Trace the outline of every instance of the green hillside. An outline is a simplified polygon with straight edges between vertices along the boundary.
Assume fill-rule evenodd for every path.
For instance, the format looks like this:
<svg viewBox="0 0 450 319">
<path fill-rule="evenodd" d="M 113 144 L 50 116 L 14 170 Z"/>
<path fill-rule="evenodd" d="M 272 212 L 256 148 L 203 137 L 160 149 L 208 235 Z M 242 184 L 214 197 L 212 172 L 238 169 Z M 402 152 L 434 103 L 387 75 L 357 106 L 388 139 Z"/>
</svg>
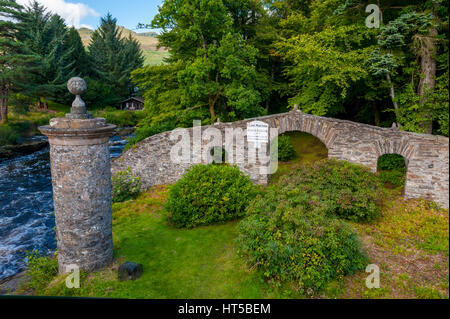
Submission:
<svg viewBox="0 0 450 319">
<path fill-rule="evenodd" d="M 135 38 L 138 40 L 144 53 L 145 61 L 145 65 L 157 65 L 163 63 L 163 59 L 169 55 L 169 54 L 165 48 L 157 48 L 158 44 L 157 33 L 153 32 L 137 33 L 121 26 L 120 28 L 123 38 L 127 37 L 131 34 Z M 86 28 L 79 28 L 78 31 L 82 40 L 84 46 L 88 46 L 90 42 L 91 37 L 94 31 L 90 29 Z"/>
</svg>

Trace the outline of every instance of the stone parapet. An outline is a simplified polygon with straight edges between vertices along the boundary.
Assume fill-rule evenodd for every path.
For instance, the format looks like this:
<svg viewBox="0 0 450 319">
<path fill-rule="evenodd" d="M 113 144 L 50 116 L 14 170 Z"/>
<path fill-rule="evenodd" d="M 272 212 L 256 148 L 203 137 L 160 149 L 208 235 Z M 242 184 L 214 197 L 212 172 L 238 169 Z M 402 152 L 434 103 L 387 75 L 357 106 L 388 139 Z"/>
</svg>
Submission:
<svg viewBox="0 0 450 319">
<path fill-rule="evenodd" d="M 405 198 L 422 198 L 436 202 L 447 209 L 449 205 L 449 141 L 447 137 L 399 131 L 398 128 L 382 128 L 354 122 L 305 114 L 296 109 L 287 113 L 270 115 L 231 123 L 216 123 L 213 127 L 222 131 L 222 137 L 229 128 L 240 128 L 245 130 L 248 122 L 256 120 L 267 123 L 270 128 L 277 128 L 279 134 L 291 131 L 299 131 L 309 133 L 316 137 L 327 147 L 329 158 L 347 161 L 364 165 L 376 173 L 378 158 L 385 154 L 398 154 L 404 157 L 408 168 L 408 172 L 406 177 Z M 127 151 L 112 162 L 112 168 L 113 174 L 129 168 L 133 174 L 141 177 L 142 185 L 146 188 L 156 185 L 176 182 L 194 162 L 190 164 L 175 164 L 171 162 L 170 154 L 172 147 L 178 142 L 170 139 L 171 132 L 165 132 L 146 139 Z M 269 175 L 263 173 L 259 164 L 238 165 L 239 168 L 251 178 L 257 185 L 267 183 Z M 246 137 L 244 141 L 245 157 L 247 163 L 249 146 Z M 211 144 L 205 139 L 202 143 L 202 151 Z M 221 146 L 226 150 L 225 140 Z M 206 126 L 201 129 L 206 130 L 210 127 Z M 192 137 L 192 128 L 188 129 Z"/>
</svg>

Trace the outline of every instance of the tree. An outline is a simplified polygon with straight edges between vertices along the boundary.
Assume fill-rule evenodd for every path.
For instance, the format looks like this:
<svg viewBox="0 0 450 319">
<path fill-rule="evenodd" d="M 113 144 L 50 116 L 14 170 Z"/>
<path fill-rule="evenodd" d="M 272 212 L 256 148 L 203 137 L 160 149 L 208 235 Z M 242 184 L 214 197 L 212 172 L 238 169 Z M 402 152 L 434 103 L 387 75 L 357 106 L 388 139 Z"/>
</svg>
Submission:
<svg viewBox="0 0 450 319">
<path fill-rule="evenodd" d="M 0 0 L 0 123 L 4 124 L 8 122 L 8 99 L 10 93 L 23 87 L 29 73 L 35 67 L 36 58 L 27 48 L 24 43 L 20 42 L 17 38 L 23 18 L 23 14 L 22 7 L 13 0 Z"/>
<path fill-rule="evenodd" d="M 371 70 L 375 76 L 384 76 L 388 83 L 390 95 L 396 116 L 397 121 L 402 121 L 401 114 L 395 92 L 395 86 L 392 77 L 396 76 L 398 68 L 408 61 L 408 55 L 411 54 L 412 44 L 415 38 L 422 38 L 427 31 L 427 29 L 431 26 L 432 16 L 423 14 L 419 14 L 415 12 L 411 12 L 400 15 L 396 20 L 391 21 L 385 26 L 381 27 L 378 37 L 378 49 L 374 50 L 369 60 Z M 434 66 L 434 74 L 425 76 L 420 80 L 419 91 L 419 95 L 424 96 L 425 81 L 431 87 L 432 81 L 434 87 L 435 65 L 428 60 L 431 58 L 427 49 L 426 51 L 427 59 L 427 63 Z M 433 80 L 429 79 L 433 76 Z"/>
<path fill-rule="evenodd" d="M 111 14 L 107 14 L 105 18 L 101 18 L 101 26 L 93 33 L 90 44 L 88 49 L 89 53 L 88 55 L 91 63 L 91 72 L 90 76 L 93 80 L 102 81 L 113 89 L 114 95 L 110 100 L 117 102 L 121 99 L 130 96 L 134 91 L 134 87 L 130 79 L 130 75 L 132 71 L 143 66 L 143 56 L 138 41 L 131 36 L 123 40 L 121 32 L 117 24 L 117 20 L 112 17 Z"/>
<path fill-rule="evenodd" d="M 88 56 L 84 47 L 80 36 L 78 31 L 73 27 L 67 31 L 64 41 L 64 45 L 66 50 L 70 52 L 69 56 L 69 60 L 74 62 L 73 69 L 76 76 L 82 77 L 86 76 L 89 72 L 89 63 Z"/>
<path fill-rule="evenodd" d="M 340 6 L 336 1 L 330 0 L 324 2 L 313 0 L 307 8 L 301 6 L 296 10 L 289 9 L 286 17 L 279 22 L 283 27 L 283 36 L 275 45 L 276 50 L 286 62 L 285 73 L 288 77 L 289 84 L 288 91 L 290 105 L 298 104 L 303 111 L 322 116 L 329 116 L 350 115 L 350 101 L 355 99 L 353 87 L 368 87 L 366 82 L 369 77 L 366 61 L 373 48 L 374 40 L 373 34 L 363 23 L 365 19 L 361 19 L 359 23 L 352 23 L 348 16 L 335 13 Z"/>
<path fill-rule="evenodd" d="M 75 75 L 74 65 L 76 61 L 71 61 L 72 48 L 66 46 L 65 41 L 67 34 L 67 27 L 64 21 L 60 16 L 47 12 L 45 7 L 34 1 L 30 6 L 25 9 L 23 21 L 18 37 L 19 41 L 25 44 L 35 55 L 39 56 L 39 68 L 32 73 L 27 87 L 24 87 L 24 93 L 37 98 L 37 106 L 47 108 L 47 104 L 46 99 L 50 97 L 55 99 L 59 98 L 65 94 L 65 88 L 67 80 Z"/>
<path fill-rule="evenodd" d="M 146 97 L 147 118 L 141 123 L 150 125 L 164 120 L 166 113 L 181 126 L 194 116 L 210 124 L 219 116 L 222 120 L 234 120 L 257 115 L 283 111 L 297 103 L 304 112 L 390 127 L 395 122 L 401 124 L 402 129 L 419 132 L 429 132 L 433 123 L 433 132 L 448 135 L 448 83 L 445 76 L 448 70 L 448 0 L 390 0 L 377 2 L 382 14 L 381 29 L 371 29 L 366 26 L 366 6 L 374 2 L 367 0 L 315 0 L 301 1 L 279 0 L 166 0 L 149 27 L 161 29 L 160 46 L 169 48 L 170 56 L 166 65 L 144 68 L 133 73 L 133 80 Z"/>
<path fill-rule="evenodd" d="M 261 94 L 258 89 L 258 75 L 256 69 L 256 58 L 258 51 L 251 45 L 247 43 L 242 30 L 236 30 L 233 26 L 235 21 L 225 3 L 221 0 L 167 0 L 161 7 L 158 14 L 153 21 L 152 26 L 164 30 L 159 38 L 161 46 L 170 48 L 171 57 L 170 62 L 180 61 L 185 67 L 178 72 L 178 81 L 183 93 L 181 101 L 188 110 L 207 107 L 211 122 L 215 121 L 218 115 L 223 119 L 234 120 L 248 116 L 254 116 L 263 114 L 261 106 Z"/>
<path fill-rule="evenodd" d="M 290 104 L 298 103 L 304 111 L 320 115 L 332 116 L 385 126 L 389 126 L 394 122 L 401 124 L 402 129 L 424 133 L 439 132 L 447 134 L 445 120 L 448 116 L 448 104 L 446 109 L 442 106 L 449 101 L 445 98 L 449 83 L 444 81 L 443 74 L 448 73 L 448 66 L 443 58 L 448 54 L 448 0 L 415 0 L 407 2 L 396 0 L 377 2 L 381 9 L 381 27 L 377 29 L 369 29 L 364 24 L 366 16 L 365 9 L 370 2 L 366 0 L 313 0 L 300 2 L 286 1 L 271 1 L 271 13 L 279 18 L 278 28 L 280 37 L 275 43 L 275 47 L 285 63 L 284 68 L 288 83 L 285 93 L 289 98 Z"/>
</svg>

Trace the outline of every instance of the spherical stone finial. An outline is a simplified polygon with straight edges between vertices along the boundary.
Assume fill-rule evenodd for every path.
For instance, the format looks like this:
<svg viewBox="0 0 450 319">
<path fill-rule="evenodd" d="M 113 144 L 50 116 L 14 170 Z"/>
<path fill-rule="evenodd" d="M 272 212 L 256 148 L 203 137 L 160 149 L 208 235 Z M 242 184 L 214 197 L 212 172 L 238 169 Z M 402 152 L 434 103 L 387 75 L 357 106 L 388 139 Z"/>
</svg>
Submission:
<svg viewBox="0 0 450 319">
<path fill-rule="evenodd" d="M 85 93 L 87 89 L 87 85 L 84 79 L 83 79 L 79 77 L 72 77 L 68 82 L 67 86 L 70 93 L 76 95 L 81 95 Z"/>
<path fill-rule="evenodd" d="M 81 99 L 80 95 L 86 92 L 87 88 L 87 84 L 86 84 L 85 80 L 79 77 L 72 77 L 68 82 L 67 87 L 70 93 L 76 95 L 75 99 L 72 104 L 71 111 L 69 114 L 66 114 L 66 117 L 70 119 L 88 119 L 92 118 L 92 115 L 87 113 L 86 106 L 85 102 Z"/>
</svg>

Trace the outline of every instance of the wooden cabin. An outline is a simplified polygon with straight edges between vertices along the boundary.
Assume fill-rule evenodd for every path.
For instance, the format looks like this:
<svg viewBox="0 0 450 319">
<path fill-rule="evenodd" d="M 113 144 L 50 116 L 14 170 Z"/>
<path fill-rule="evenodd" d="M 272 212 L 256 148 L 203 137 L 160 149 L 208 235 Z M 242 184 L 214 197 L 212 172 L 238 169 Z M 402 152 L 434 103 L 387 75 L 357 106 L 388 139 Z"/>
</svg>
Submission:
<svg viewBox="0 0 450 319">
<path fill-rule="evenodd" d="M 144 105 L 145 99 L 141 97 L 132 97 L 130 98 L 125 100 L 121 102 L 120 103 L 120 109 L 123 110 L 132 110 L 130 111 L 142 110 L 144 109 Z"/>
</svg>

